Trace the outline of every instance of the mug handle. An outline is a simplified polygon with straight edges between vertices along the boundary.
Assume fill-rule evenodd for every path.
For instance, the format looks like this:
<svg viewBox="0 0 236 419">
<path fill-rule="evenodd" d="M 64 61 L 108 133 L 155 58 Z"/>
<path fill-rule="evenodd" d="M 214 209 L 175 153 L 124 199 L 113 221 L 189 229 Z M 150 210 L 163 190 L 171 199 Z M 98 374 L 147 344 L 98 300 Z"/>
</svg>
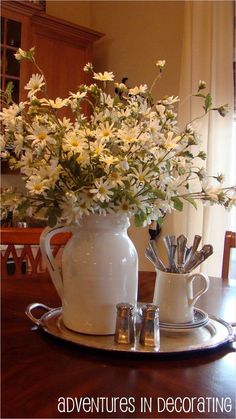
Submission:
<svg viewBox="0 0 236 419">
<path fill-rule="evenodd" d="M 205 293 L 208 290 L 210 281 L 208 275 L 201 273 L 194 273 L 189 276 L 188 281 L 189 285 L 195 278 L 199 278 L 203 279 L 204 284 L 202 289 L 198 292 L 192 297 L 188 296 L 188 299 L 189 303 L 191 306 L 195 304 L 199 297 Z"/>
</svg>

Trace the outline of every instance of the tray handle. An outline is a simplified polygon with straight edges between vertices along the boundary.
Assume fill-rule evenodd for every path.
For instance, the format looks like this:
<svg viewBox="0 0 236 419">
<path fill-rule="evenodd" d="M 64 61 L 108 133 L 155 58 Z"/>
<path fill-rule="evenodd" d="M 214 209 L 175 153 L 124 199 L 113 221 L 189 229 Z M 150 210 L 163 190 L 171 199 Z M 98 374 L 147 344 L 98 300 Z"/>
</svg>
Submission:
<svg viewBox="0 0 236 419">
<path fill-rule="evenodd" d="M 231 327 L 233 332 L 232 335 L 232 342 L 236 342 L 236 331 L 234 330 L 236 327 L 236 322 L 230 322 L 229 324 Z"/>
<path fill-rule="evenodd" d="M 33 316 L 32 311 L 36 309 L 42 309 L 46 311 L 49 311 L 53 309 L 41 303 L 32 303 L 28 305 L 25 311 L 25 313 L 36 325 L 40 326 L 41 322 L 42 315 L 40 318 L 35 318 L 37 317 Z"/>
</svg>

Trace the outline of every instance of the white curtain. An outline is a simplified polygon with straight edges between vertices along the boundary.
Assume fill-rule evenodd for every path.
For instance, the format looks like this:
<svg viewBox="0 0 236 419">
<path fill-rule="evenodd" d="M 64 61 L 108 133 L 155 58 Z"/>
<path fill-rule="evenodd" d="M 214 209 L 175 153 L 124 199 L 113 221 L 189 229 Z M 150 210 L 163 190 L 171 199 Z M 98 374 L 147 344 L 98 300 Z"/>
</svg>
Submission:
<svg viewBox="0 0 236 419">
<path fill-rule="evenodd" d="M 235 166 L 236 156 L 236 139 L 233 131 L 233 2 L 225 1 L 185 1 L 185 21 L 183 43 L 183 52 L 180 83 L 180 91 L 179 95 L 182 103 L 179 108 L 179 123 L 184 127 L 185 123 L 202 114 L 202 103 L 200 98 L 192 98 L 190 94 L 197 91 L 199 79 L 206 81 L 208 90 L 213 98 L 213 103 L 217 106 L 229 103 L 230 113 L 224 119 L 216 112 L 212 112 L 200 122 L 198 128 L 201 132 L 202 145 L 207 154 L 206 167 L 209 175 L 224 173 L 226 186 L 236 185 L 236 170 Z M 200 204 L 197 211 L 189 205 L 182 214 L 175 214 L 173 222 L 175 234 L 185 233 L 191 241 L 195 233 L 203 236 L 203 244 L 211 243 L 214 248 L 214 254 L 200 268 L 212 276 L 221 276 L 224 234 L 227 229 L 236 231 L 236 211 L 227 212 L 223 207 L 216 206 L 204 207 Z"/>
</svg>

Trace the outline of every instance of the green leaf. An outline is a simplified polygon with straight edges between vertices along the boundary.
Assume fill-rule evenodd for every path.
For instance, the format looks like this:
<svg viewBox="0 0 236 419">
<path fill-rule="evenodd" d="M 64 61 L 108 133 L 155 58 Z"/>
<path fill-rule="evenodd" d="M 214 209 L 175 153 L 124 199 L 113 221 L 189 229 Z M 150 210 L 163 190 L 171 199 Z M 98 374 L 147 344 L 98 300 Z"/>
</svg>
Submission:
<svg viewBox="0 0 236 419">
<path fill-rule="evenodd" d="M 193 155 L 190 151 L 186 150 L 187 151 L 184 151 L 178 154 L 179 156 L 188 157 L 192 159 L 194 156 Z"/>
<path fill-rule="evenodd" d="M 210 94 L 211 93 L 208 93 L 205 98 L 205 102 L 203 107 L 205 110 L 206 113 L 210 108 L 212 104 L 212 98 Z"/>
<path fill-rule="evenodd" d="M 146 219 L 146 215 L 143 211 L 139 212 L 141 213 L 135 214 L 135 226 L 138 227 L 142 227 L 144 222 Z"/>
<path fill-rule="evenodd" d="M 28 200 L 24 200 L 18 204 L 16 208 L 19 214 L 23 216 L 24 215 L 26 215 L 27 210 L 30 206 L 31 205 L 29 201 Z"/>
<path fill-rule="evenodd" d="M 207 155 L 206 154 L 204 151 L 200 151 L 197 156 L 198 157 L 203 160 L 206 160 Z"/>
<path fill-rule="evenodd" d="M 57 223 L 57 217 L 61 215 L 61 211 L 60 208 L 56 207 L 49 207 L 47 211 L 48 223 L 50 227 L 54 227 Z"/>
<path fill-rule="evenodd" d="M 205 98 L 205 95 L 203 94 L 198 93 L 198 94 L 193 95 L 196 97 L 200 97 Z"/>
<path fill-rule="evenodd" d="M 196 201 L 192 198 L 190 197 L 186 197 L 185 200 L 192 204 L 197 211 L 197 205 Z"/>
<path fill-rule="evenodd" d="M 36 211 L 35 209 L 35 214 L 36 214 L 41 211 L 41 209 L 45 207 L 45 203 L 41 203 L 43 204 L 38 205 Z"/>
<path fill-rule="evenodd" d="M 48 214 L 48 224 L 50 227 L 54 227 L 57 223 L 57 218 L 56 214 L 50 211 Z"/>
<path fill-rule="evenodd" d="M 160 228 L 163 224 L 164 220 L 164 215 L 163 217 L 159 217 L 157 220 L 157 222 Z"/>
<path fill-rule="evenodd" d="M 33 47 L 28 51 L 26 51 L 26 58 L 33 62 L 35 53 L 35 47 Z"/>
<path fill-rule="evenodd" d="M 113 102 L 113 105 L 116 106 L 120 101 L 119 95 L 115 95 Z"/>
<path fill-rule="evenodd" d="M 171 199 L 174 203 L 174 208 L 179 211 L 182 211 L 183 207 L 183 203 L 182 202 L 180 199 L 181 198 L 176 197 L 172 197 Z"/>
<path fill-rule="evenodd" d="M 14 85 L 12 81 L 11 81 L 9 82 L 8 82 L 5 90 L 5 94 L 7 101 L 7 103 L 8 105 L 13 102 L 12 98 L 12 94 L 14 89 Z"/>
<path fill-rule="evenodd" d="M 164 200 L 166 196 L 165 193 L 164 191 L 163 193 L 163 191 L 159 189 L 155 189 L 153 192 L 156 198 L 159 198 Z"/>
</svg>

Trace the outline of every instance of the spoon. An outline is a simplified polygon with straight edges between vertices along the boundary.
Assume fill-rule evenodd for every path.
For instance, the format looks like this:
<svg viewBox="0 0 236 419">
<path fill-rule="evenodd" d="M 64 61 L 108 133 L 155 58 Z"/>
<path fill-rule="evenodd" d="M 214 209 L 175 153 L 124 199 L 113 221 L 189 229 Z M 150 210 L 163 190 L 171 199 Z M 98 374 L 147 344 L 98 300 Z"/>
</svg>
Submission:
<svg viewBox="0 0 236 419">
<path fill-rule="evenodd" d="M 195 254 L 195 251 L 196 253 L 198 247 L 201 240 L 201 236 L 199 235 L 195 235 L 194 238 L 193 243 L 189 251 L 188 256 L 186 259 L 185 263 L 186 263 L 191 259 L 193 254 Z M 184 266 L 185 268 L 185 265 Z"/>
<path fill-rule="evenodd" d="M 180 235 L 177 239 L 177 266 L 179 271 L 181 271 L 183 268 L 184 263 L 185 259 L 186 251 L 187 238 L 183 235 Z"/>
<path fill-rule="evenodd" d="M 190 259 L 185 263 L 183 269 L 185 274 L 186 273 L 187 273 L 194 269 L 200 264 L 204 261 L 204 257 L 203 253 L 196 251 L 192 254 L 192 255 Z"/>
<path fill-rule="evenodd" d="M 156 262 L 153 262 L 154 264 L 159 270 L 166 271 L 166 268 L 159 256 L 156 247 L 155 243 L 152 239 L 151 241 L 150 239 L 149 246 L 146 250 L 147 254 L 152 257 L 152 259 Z M 146 253 L 145 254 L 146 256 Z"/>
<path fill-rule="evenodd" d="M 164 243 L 166 247 L 168 256 L 169 264 L 169 271 L 172 272 L 177 272 L 177 268 L 174 260 L 177 246 L 176 244 L 176 240 L 175 236 L 172 236 L 168 235 L 163 238 Z"/>
</svg>

